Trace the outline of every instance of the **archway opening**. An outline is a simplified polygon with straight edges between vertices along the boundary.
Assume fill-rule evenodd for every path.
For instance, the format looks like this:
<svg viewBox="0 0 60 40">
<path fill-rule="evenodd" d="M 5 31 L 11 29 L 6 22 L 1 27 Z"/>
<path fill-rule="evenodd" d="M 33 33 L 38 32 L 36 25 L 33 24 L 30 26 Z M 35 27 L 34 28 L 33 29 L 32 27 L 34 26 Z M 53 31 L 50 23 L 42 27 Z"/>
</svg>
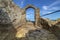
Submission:
<svg viewBox="0 0 60 40">
<path fill-rule="evenodd" d="M 27 8 L 26 11 L 26 21 L 33 22 L 35 22 L 35 9 L 33 8 Z"/>
</svg>

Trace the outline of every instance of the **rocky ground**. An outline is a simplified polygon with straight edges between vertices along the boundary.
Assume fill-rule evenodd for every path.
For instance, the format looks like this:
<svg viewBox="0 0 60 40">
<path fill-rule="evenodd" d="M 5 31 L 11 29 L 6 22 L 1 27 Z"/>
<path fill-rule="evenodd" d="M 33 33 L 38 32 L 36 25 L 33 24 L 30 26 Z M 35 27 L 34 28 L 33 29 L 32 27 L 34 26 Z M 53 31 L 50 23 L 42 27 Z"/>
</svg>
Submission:
<svg viewBox="0 0 60 40">
<path fill-rule="evenodd" d="M 25 36 L 27 37 L 20 39 L 23 40 L 58 40 L 58 38 L 52 33 L 44 29 L 40 29 L 42 30 L 37 30 L 31 31 Z"/>
<path fill-rule="evenodd" d="M 43 28 L 41 29 L 36 29 L 35 26 L 34 28 L 32 24 L 29 24 L 32 22 L 28 22 L 26 28 L 25 26 L 23 27 L 18 28 L 18 31 L 16 31 L 16 30 L 12 28 L 11 30 L 5 31 L 7 30 L 3 31 L 0 31 L 0 40 L 59 40 L 60 38 L 60 29 L 58 27 L 54 26 L 48 30 Z M 30 26 L 29 27 L 29 25 L 30 25 Z M 32 25 L 32 26 L 31 27 L 31 25 Z"/>
</svg>

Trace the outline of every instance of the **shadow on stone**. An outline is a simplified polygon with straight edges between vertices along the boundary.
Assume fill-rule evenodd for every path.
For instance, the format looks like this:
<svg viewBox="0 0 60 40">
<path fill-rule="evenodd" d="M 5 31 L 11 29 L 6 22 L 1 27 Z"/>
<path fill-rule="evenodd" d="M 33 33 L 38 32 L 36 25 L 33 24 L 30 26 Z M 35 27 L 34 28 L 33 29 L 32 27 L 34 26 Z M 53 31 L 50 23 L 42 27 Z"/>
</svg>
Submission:
<svg viewBox="0 0 60 40">
<path fill-rule="evenodd" d="M 48 22 L 49 21 L 44 20 L 46 19 L 40 18 L 39 22 L 37 23 L 42 26 L 42 28 L 49 30 L 50 26 Z"/>
<path fill-rule="evenodd" d="M 48 31 L 44 29 L 40 30 L 31 30 L 25 35 L 27 36 L 19 39 L 19 38 L 16 40 L 57 40 L 57 37 L 55 35 Z"/>
<path fill-rule="evenodd" d="M 60 22 L 57 23 L 50 28 L 50 30 L 52 33 L 56 35 L 56 37 L 60 40 Z"/>
<path fill-rule="evenodd" d="M 9 16 L 8 13 L 3 10 L 3 8 L 0 8 L 0 40 L 13 40 L 14 39 L 16 34 L 16 30 L 13 25 Z"/>
</svg>

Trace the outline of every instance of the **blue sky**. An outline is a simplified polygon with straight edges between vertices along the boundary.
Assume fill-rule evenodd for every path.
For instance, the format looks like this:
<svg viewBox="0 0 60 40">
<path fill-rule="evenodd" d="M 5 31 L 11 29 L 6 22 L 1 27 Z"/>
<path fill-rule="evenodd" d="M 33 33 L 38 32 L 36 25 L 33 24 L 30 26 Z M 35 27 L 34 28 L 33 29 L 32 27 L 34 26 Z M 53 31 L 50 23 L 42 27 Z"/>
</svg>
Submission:
<svg viewBox="0 0 60 40">
<path fill-rule="evenodd" d="M 34 21 L 35 20 L 34 17 L 35 16 L 34 13 L 34 9 L 30 8 L 26 10 L 26 19 L 29 20 Z"/>
<path fill-rule="evenodd" d="M 60 0 L 13 0 L 15 4 L 16 4 L 21 8 L 23 8 L 29 4 L 31 4 L 40 9 L 40 16 L 45 14 L 50 13 L 57 10 L 60 10 Z M 30 20 L 34 20 L 34 10 L 33 9 L 29 9 L 26 11 L 27 17 L 27 19 Z M 48 18 L 52 20 L 54 20 L 58 18 L 60 18 L 60 12 L 57 12 L 57 13 L 46 16 L 42 17 L 44 18 Z M 33 11 L 33 12 L 32 13 L 32 11 Z"/>
</svg>

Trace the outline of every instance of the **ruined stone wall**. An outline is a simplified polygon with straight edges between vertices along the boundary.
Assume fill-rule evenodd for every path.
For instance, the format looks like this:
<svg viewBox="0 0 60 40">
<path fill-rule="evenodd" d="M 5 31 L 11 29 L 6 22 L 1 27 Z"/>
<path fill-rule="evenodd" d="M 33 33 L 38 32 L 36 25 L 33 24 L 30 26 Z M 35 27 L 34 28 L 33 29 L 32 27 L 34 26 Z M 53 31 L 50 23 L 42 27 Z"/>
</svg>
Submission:
<svg viewBox="0 0 60 40">
<path fill-rule="evenodd" d="M 0 0 L 0 24 L 7 24 L 12 23 L 14 25 L 18 25 L 16 24 L 20 23 L 22 11 L 21 8 L 20 8 L 11 1 L 13 0 Z"/>
</svg>

